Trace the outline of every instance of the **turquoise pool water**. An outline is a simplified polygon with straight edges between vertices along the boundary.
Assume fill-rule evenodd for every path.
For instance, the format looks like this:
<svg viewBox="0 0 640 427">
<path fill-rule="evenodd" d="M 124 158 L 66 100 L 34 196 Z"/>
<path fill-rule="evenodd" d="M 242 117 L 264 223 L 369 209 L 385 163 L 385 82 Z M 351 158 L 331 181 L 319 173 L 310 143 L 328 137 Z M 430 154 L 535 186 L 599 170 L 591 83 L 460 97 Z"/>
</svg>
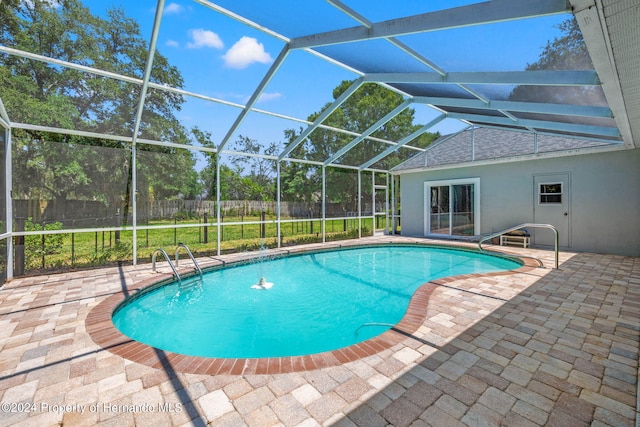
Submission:
<svg viewBox="0 0 640 427">
<path fill-rule="evenodd" d="M 390 327 L 365 325 L 369 323 L 396 324 L 401 320 L 416 289 L 429 280 L 454 275 L 515 269 L 521 264 L 508 259 L 466 251 L 418 246 L 393 245 L 338 250 L 285 257 L 269 261 L 220 269 L 205 274 L 202 282 L 168 284 L 134 296 L 119 306 L 114 312 L 113 322 L 122 333 L 138 341 L 167 351 L 194 356 L 229 358 L 275 357 L 305 355 L 342 348 L 381 334 Z M 261 277 L 274 284 L 268 290 L 252 289 Z"/>
</svg>

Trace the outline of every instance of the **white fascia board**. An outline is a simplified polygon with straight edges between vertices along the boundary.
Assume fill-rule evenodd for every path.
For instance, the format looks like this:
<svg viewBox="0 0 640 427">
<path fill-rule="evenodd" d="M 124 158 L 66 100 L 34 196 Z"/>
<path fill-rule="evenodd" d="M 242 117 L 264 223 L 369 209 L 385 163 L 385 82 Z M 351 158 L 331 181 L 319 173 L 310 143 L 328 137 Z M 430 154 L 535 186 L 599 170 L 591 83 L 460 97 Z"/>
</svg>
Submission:
<svg viewBox="0 0 640 427">
<path fill-rule="evenodd" d="M 602 79 L 602 88 L 612 111 L 625 144 L 629 148 L 640 147 L 640 142 L 635 144 L 631 129 L 631 125 L 624 100 L 615 58 L 609 37 L 609 32 L 601 3 L 594 0 L 570 0 L 578 24 L 595 69 Z"/>
</svg>

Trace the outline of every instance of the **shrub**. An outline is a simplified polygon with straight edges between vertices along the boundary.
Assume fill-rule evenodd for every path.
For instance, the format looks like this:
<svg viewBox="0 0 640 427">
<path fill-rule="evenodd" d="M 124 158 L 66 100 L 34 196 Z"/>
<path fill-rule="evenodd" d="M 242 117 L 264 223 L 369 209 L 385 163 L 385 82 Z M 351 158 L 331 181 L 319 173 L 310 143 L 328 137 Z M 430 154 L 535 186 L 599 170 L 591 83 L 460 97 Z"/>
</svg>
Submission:
<svg viewBox="0 0 640 427">
<path fill-rule="evenodd" d="M 178 221 L 189 220 L 199 219 L 199 217 L 197 213 L 193 211 L 190 211 L 182 210 L 180 211 L 179 211 L 174 214 L 174 218 Z"/>
<path fill-rule="evenodd" d="M 25 269 L 42 268 L 42 257 L 45 256 L 59 253 L 63 246 L 63 234 L 50 234 L 52 235 L 34 236 L 25 236 L 24 242 L 25 248 Z M 25 231 L 43 231 L 42 224 L 34 223 L 30 216 L 25 222 Z M 45 223 L 44 230 L 62 230 L 62 222 L 55 222 L 53 223 Z"/>
</svg>

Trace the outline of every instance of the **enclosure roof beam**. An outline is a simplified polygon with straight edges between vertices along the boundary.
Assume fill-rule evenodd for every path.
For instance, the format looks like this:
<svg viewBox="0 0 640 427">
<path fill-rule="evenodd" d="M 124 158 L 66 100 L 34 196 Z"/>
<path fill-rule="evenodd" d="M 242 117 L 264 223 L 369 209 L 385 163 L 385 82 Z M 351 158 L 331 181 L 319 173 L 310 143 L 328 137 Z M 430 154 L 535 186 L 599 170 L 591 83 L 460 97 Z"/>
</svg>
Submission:
<svg viewBox="0 0 640 427">
<path fill-rule="evenodd" d="M 332 163 L 341 157 L 358 144 L 368 136 L 372 134 L 407 108 L 412 102 L 411 100 L 406 100 L 366 130 L 359 136 L 354 139 L 335 153 L 328 159 L 324 163 L 324 167 Z"/>
<path fill-rule="evenodd" d="M 288 45 L 285 45 L 276 59 L 271 66 L 254 92 L 242 111 L 233 124 L 219 145 L 217 150 L 222 151 L 226 145 L 235 133 L 255 104 L 283 63 L 290 51 Z"/>
<path fill-rule="evenodd" d="M 95 68 L 69 62 L 15 49 L 0 45 L 0 52 L 2 52 L 28 59 L 56 65 L 117 80 L 142 86 L 143 80 L 138 78 L 123 75 L 102 70 Z M 162 84 L 160 84 L 149 81 L 147 86 L 150 88 L 161 90 L 223 104 L 243 109 L 243 105 L 211 97 Z"/>
<path fill-rule="evenodd" d="M 448 73 L 436 64 L 406 44 L 395 37 L 386 37 L 385 39 L 393 45 L 404 52 L 433 70 L 440 75 L 444 76 Z M 343 3 L 339 0 L 328 0 L 330 4 L 331 4 L 346 14 L 359 22 L 367 28 L 371 28 L 373 23 Z M 476 91 L 462 84 L 457 84 L 460 88 L 473 96 L 486 103 L 488 102 L 488 99 Z"/>
<path fill-rule="evenodd" d="M 612 118 L 613 115 L 609 107 L 543 103 L 511 101 L 491 101 L 487 104 L 478 100 L 472 99 L 429 97 L 414 97 L 414 103 L 419 103 L 443 107 L 452 107 L 478 109 L 494 108 L 499 110 L 546 114 L 608 118 Z"/>
<path fill-rule="evenodd" d="M 207 0 L 194 0 L 195 2 L 226 16 L 235 20 L 247 26 L 265 33 L 282 41 L 287 43 L 291 40 L 284 36 L 242 16 L 228 10 L 222 7 Z"/>
<path fill-rule="evenodd" d="M 494 0 L 455 8 L 427 13 L 375 23 L 369 28 L 361 26 L 315 34 L 291 39 L 291 49 L 298 49 L 330 45 L 434 31 L 522 19 L 526 18 L 552 15 L 571 12 L 567 0 Z"/>
<path fill-rule="evenodd" d="M 394 37 L 385 37 L 386 40 L 403 51 L 424 64 L 439 74 L 444 76 L 447 72 L 401 41 Z M 366 18 L 339 0 L 326 0 L 332 5 L 358 22 L 368 29 L 372 28 L 374 24 Z"/>
<path fill-rule="evenodd" d="M 618 129 L 614 127 L 597 126 L 548 121 L 544 121 L 525 119 L 519 119 L 515 122 L 509 118 L 503 117 L 490 116 L 461 113 L 448 113 L 449 118 L 466 120 L 476 125 L 488 124 L 510 126 L 518 126 L 536 129 L 542 129 L 554 131 L 575 133 L 579 134 L 596 135 L 606 137 L 612 137 L 616 138 L 620 137 L 620 133 Z"/>
<path fill-rule="evenodd" d="M 9 128 L 11 125 L 11 121 L 7 113 L 1 98 L 0 99 L 0 118 L 2 118 L 6 123 Z"/>
<path fill-rule="evenodd" d="M 384 151 L 368 161 L 360 165 L 359 169 L 362 170 L 367 168 L 389 155 L 396 151 L 400 148 L 429 130 L 432 127 L 447 117 L 445 114 L 441 114 L 441 115 L 432 120 L 428 123 L 422 127 L 406 137 L 399 141 L 394 145 L 389 147 Z"/>
<path fill-rule="evenodd" d="M 346 90 L 328 107 L 315 119 L 313 123 L 309 126 L 292 142 L 286 147 L 279 157 L 280 160 L 284 159 L 290 153 L 312 132 L 330 115 L 342 105 L 364 82 L 363 78 L 361 77 L 353 82 L 350 87 Z"/>
<path fill-rule="evenodd" d="M 419 73 L 374 73 L 366 74 L 364 78 L 366 82 L 403 83 L 434 84 L 477 84 L 530 85 L 575 86 L 596 86 L 601 84 L 595 71 L 548 71 L 543 71 L 469 72 L 450 72 L 445 77 L 433 72 Z"/>
<path fill-rule="evenodd" d="M 158 0 L 149 47 L 148 55 L 145 66 L 138 105 L 134 123 L 134 128 L 132 136 L 132 141 L 135 146 L 140 128 L 142 117 L 144 110 L 146 96 L 151 75 L 159 32 L 164 6 L 164 0 Z M 134 185 L 134 190 L 137 190 Z"/>
<path fill-rule="evenodd" d="M 127 76 L 65 61 L 15 49 L 0 45 L 0 51 L 9 54 L 33 60 L 56 65 L 121 81 L 138 85 L 142 84 L 142 79 Z M 177 88 L 161 84 L 155 83 L 150 81 L 147 87 L 155 89 L 191 97 L 236 108 L 244 108 L 244 105 Z M 300 123 L 311 125 L 310 121 L 277 113 L 262 109 L 252 108 L 251 111 Z M 357 136 L 358 133 L 342 129 L 324 125 L 319 125 L 318 127 L 350 135 Z M 391 144 L 392 142 L 376 138 L 368 138 L 386 143 Z M 409 147 L 416 150 L 421 151 L 423 150 L 415 147 Z M 128 142 L 132 139 L 128 137 Z M 97 133 L 95 137 L 99 137 Z"/>
</svg>

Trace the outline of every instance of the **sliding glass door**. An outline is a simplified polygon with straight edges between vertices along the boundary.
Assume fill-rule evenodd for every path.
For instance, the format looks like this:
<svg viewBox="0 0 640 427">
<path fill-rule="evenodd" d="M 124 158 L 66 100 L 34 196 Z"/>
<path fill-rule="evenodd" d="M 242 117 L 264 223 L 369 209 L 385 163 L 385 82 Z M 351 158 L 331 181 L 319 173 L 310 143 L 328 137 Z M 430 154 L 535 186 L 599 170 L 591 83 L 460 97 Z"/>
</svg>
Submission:
<svg viewBox="0 0 640 427">
<path fill-rule="evenodd" d="M 450 206 L 450 186 L 434 186 L 430 188 L 430 225 L 429 234 L 450 234 L 451 223 Z"/>
<path fill-rule="evenodd" d="M 425 229 L 425 235 L 473 236 L 479 233 L 478 215 L 479 201 L 479 179 L 472 179 L 468 180 L 437 181 L 425 183 L 425 193 L 428 201 Z"/>
</svg>

